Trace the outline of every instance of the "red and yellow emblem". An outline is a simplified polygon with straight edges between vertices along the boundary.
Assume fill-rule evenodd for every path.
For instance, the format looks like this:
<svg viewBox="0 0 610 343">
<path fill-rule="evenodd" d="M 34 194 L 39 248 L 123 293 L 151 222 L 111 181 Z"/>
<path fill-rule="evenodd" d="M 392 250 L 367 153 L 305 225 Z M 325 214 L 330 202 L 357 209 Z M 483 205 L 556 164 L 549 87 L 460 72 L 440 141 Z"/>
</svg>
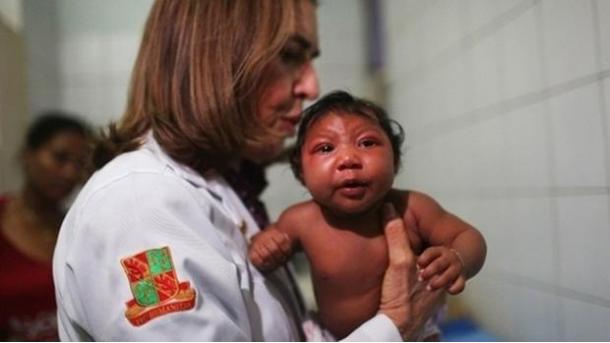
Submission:
<svg viewBox="0 0 610 343">
<path fill-rule="evenodd" d="M 188 310 L 194 307 L 195 303 L 196 293 L 189 282 L 179 282 L 175 272 L 169 248 L 164 247 L 157 249 L 151 249 L 123 259 L 121 263 L 130 283 L 130 288 L 134 298 L 128 301 L 125 316 L 133 326 L 140 326 L 157 317 L 169 313 Z"/>
</svg>

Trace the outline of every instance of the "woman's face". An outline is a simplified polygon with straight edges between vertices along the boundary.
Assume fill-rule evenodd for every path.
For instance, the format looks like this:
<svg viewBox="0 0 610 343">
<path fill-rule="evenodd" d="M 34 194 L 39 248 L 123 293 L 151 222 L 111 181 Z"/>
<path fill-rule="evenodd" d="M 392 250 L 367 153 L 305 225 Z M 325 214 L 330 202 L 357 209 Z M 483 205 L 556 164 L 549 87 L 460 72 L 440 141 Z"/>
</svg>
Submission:
<svg viewBox="0 0 610 343">
<path fill-rule="evenodd" d="M 296 127 L 300 121 L 304 100 L 315 100 L 319 94 L 318 82 L 313 60 L 319 53 L 315 7 L 310 1 L 300 1 L 302 17 L 296 31 L 287 42 L 277 59 L 270 64 L 265 73 L 266 78 L 257 107 L 257 116 L 266 127 L 278 133 L 279 137 L 269 137 L 264 144 L 248 147 L 247 156 L 258 162 L 268 161 L 276 157 L 281 153 L 285 139 L 294 135 Z"/>
<path fill-rule="evenodd" d="M 70 131 L 63 131 L 56 134 L 39 148 L 26 151 L 24 155 L 24 165 L 28 184 L 33 187 L 45 197 L 50 200 L 59 202 L 68 196 L 77 184 L 82 180 L 85 173 L 85 166 L 88 155 L 87 140 L 82 134 Z"/>
</svg>

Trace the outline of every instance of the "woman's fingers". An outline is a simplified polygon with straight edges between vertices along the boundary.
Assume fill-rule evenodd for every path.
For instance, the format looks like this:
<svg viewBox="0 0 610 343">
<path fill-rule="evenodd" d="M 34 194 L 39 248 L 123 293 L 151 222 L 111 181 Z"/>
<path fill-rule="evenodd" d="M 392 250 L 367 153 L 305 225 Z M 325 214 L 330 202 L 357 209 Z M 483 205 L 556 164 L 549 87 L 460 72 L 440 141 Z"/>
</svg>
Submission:
<svg viewBox="0 0 610 343">
<path fill-rule="evenodd" d="M 417 282 L 416 273 L 416 262 L 414 254 L 411 249 L 405 222 L 399 217 L 391 204 L 386 204 L 383 211 L 384 231 L 388 247 L 389 264 L 384 276 L 379 312 L 388 316 L 398 328 L 403 338 L 408 341 L 412 341 L 417 338 L 426 321 L 436 309 L 443 299 L 443 290 L 429 291 L 424 288 L 424 283 Z"/>
<path fill-rule="evenodd" d="M 411 307 L 410 298 L 415 278 L 415 258 L 411 250 L 408 238 L 403 221 L 396 213 L 394 207 L 390 204 L 386 204 L 383 209 L 384 231 L 388 247 L 389 262 L 383 279 L 379 312 L 385 314 L 392 320 L 399 330 L 404 338 L 411 338 L 413 329 L 411 326 Z"/>
<path fill-rule="evenodd" d="M 404 221 L 399 217 L 393 205 L 388 203 L 383 206 L 384 231 L 387 243 L 390 263 L 403 263 L 407 259 L 409 263 L 413 262 L 414 256 L 413 252 L 412 252 Z"/>
</svg>

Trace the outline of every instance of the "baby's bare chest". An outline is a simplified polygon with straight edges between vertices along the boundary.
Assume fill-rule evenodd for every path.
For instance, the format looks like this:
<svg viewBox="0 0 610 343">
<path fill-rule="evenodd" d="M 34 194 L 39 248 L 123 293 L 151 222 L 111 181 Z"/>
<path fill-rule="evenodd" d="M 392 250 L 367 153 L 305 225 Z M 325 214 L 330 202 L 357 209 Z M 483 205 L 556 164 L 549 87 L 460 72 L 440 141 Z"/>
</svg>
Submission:
<svg viewBox="0 0 610 343">
<path fill-rule="evenodd" d="M 303 243 L 303 247 L 309 259 L 313 276 L 316 282 L 322 282 L 326 284 L 349 285 L 358 288 L 369 288 L 379 283 L 388 264 L 387 244 L 383 235 L 368 237 L 360 236 L 354 233 L 340 231 L 314 237 Z"/>
<path fill-rule="evenodd" d="M 303 248 L 309 260 L 314 281 L 331 286 L 349 285 L 350 289 L 379 287 L 388 264 L 388 250 L 385 236 L 381 233 L 374 236 L 364 236 L 350 231 L 330 229 L 321 231 L 302 240 Z M 411 247 L 416 255 L 420 253 L 422 246 L 421 241 L 414 232 L 410 232 Z"/>
</svg>

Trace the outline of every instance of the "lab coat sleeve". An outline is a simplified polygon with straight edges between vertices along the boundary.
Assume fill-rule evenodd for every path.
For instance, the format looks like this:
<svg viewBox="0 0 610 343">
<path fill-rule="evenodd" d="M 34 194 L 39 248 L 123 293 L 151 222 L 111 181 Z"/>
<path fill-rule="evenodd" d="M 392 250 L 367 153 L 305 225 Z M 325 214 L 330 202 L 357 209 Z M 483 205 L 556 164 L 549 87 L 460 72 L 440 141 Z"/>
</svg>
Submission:
<svg viewBox="0 0 610 343">
<path fill-rule="evenodd" d="M 81 199 L 77 207 L 71 210 L 63 226 L 72 226 L 65 252 L 65 264 L 56 275 L 60 277 L 58 292 L 60 328 L 63 340 L 132 341 L 235 341 L 250 340 L 251 335 L 240 283 L 240 274 L 223 246 L 226 242 L 211 221 L 211 204 L 193 193 L 206 191 L 188 185 L 182 180 L 162 174 L 143 173 L 125 177 L 94 191 L 88 199 Z M 133 304 L 134 294 L 121 260 L 152 250 L 168 247 L 177 280 L 195 292 L 193 308 L 164 313 L 167 309 L 157 308 L 159 315 L 139 325 L 131 324 L 126 312 Z"/>
<path fill-rule="evenodd" d="M 403 341 L 397 328 L 387 316 L 383 314 L 377 314 L 376 316 L 364 323 L 353 332 L 341 341 L 349 342 L 376 341 L 392 341 L 401 342 Z"/>
</svg>

